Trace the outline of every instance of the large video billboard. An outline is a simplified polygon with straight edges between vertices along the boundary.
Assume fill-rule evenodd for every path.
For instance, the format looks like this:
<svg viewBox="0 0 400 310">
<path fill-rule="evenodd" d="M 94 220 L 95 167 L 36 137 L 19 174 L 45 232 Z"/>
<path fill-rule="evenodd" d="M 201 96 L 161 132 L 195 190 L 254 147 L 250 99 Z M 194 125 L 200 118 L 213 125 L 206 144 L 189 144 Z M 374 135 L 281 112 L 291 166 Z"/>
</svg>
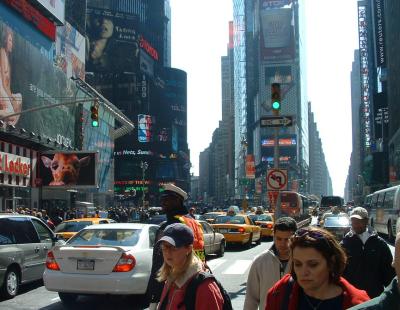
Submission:
<svg viewBox="0 0 400 310">
<path fill-rule="evenodd" d="M 64 24 L 65 18 L 65 0 L 33 0 L 37 2 L 54 17 L 58 24 Z"/>
<path fill-rule="evenodd" d="M 275 8 L 262 8 L 260 10 L 261 40 L 261 60 L 265 61 L 268 60 L 272 61 L 289 60 L 294 59 L 295 53 L 293 12 L 291 7 Z"/>
<path fill-rule="evenodd" d="M 86 64 L 86 71 L 93 72 L 134 72 L 138 70 L 140 49 L 139 44 L 139 35 L 137 27 L 137 17 L 134 15 L 125 14 L 118 12 L 88 8 L 87 11 L 87 26 L 86 31 L 89 42 L 89 49 Z"/>
<path fill-rule="evenodd" d="M 56 104 L 73 99 L 77 92 L 74 82 L 66 78 L 65 74 L 55 66 L 52 61 L 48 59 L 47 51 L 39 48 L 26 39 L 26 32 L 32 32 L 32 28 L 21 19 L 8 19 L 6 14 L 0 16 L 0 36 L 2 40 L 0 50 L 1 67 L 6 69 L 1 79 L 0 90 L 0 118 L 11 114 L 37 107 Z M 66 146 L 74 146 L 74 128 L 75 116 L 73 107 L 60 106 L 56 108 L 47 109 L 3 119 L 6 123 L 33 132 L 42 138 L 41 142 L 45 142 L 49 138 L 54 141 L 59 138 L 64 141 Z M 1 8 L 9 13 L 9 9 Z M 38 31 L 35 35 L 41 35 Z"/>
<path fill-rule="evenodd" d="M 39 172 L 42 186 L 59 187 L 97 187 L 96 171 L 97 167 L 96 162 L 96 152 L 50 152 L 41 154 L 39 162 Z"/>
</svg>

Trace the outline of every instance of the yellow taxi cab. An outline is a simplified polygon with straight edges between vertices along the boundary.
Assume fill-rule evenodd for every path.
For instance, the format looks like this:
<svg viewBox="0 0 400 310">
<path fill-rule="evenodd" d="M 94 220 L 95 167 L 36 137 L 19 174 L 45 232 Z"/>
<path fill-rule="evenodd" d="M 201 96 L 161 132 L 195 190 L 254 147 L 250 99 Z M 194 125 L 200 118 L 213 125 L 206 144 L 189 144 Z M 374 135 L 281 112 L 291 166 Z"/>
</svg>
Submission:
<svg viewBox="0 0 400 310">
<path fill-rule="evenodd" d="M 264 237 L 272 237 L 273 235 L 273 229 L 274 223 L 273 214 L 271 213 L 263 213 L 263 214 L 256 215 L 258 216 L 254 219 L 255 224 L 261 227 L 261 236 Z"/>
<path fill-rule="evenodd" d="M 217 216 L 224 215 L 227 213 L 225 212 L 215 211 L 213 212 L 208 212 L 202 215 L 201 215 L 200 219 L 206 221 L 210 224 L 212 224 L 214 223 Z"/>
<path fill-rule="evenodd" d="M 58 238 L 62 239 L 67 240 L 73 236 L 82 229 L 87 226 L 97 224 L 101 224 L 114 223 L 115 221 L 111 219 L 103 218 L 78 218 L 80 219 L 76 219 L 64 221 L 58 225 L 55 229 L 55 233 Z"/>
<path fill-rule="evenodd" d="M 251 247 L 252 242 L 256 242 L 256 244 L 260 244 L 261 240 L 261 228 L 253 223 L 249 217 L 245 214 L 229 213 L 228 211 L 227 215 L 221 215 L 216 218 L 214 224 L 210 225 L 214 228 L 214 230 L 224 235 L 225 239 L 227 243 L 234 243 L 245 244 L 249 247 Z"/>
</svg>

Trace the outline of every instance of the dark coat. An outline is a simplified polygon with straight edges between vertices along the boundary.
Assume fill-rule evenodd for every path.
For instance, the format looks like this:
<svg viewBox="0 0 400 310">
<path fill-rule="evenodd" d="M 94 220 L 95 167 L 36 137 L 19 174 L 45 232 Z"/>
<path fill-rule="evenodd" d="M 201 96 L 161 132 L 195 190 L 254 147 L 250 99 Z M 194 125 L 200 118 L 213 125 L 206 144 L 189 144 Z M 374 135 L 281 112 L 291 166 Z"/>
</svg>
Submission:
<svg viewBox="0 0 400 310">
<path fill-rule="evenodd" d="M 353 307 L 348 310 L 400 310 L 400 294 L 398 284 L 398 279 L 397 277 L 392 280 L 391 284 L 387 287 L 385 289 L 381 295 L 369 301 L 354 307 Z"/>
<path fill-rule="evenodd" d="M 392 265 L 393 257 L 389 247 L 383 239 L 377 235 L 377 233 L 371 231 L 372 235 L 368 239 L 364 245 L 360 238 L 351 231 L 344 238 L 341 243 L 347 254 L 348 260 L 343 276 L 345 278 L 353 285 L 360 289 L 366 290 L 369 296 L 372 298 L 379 296 L 395 276 L 395 271 Z"/>
</svg>

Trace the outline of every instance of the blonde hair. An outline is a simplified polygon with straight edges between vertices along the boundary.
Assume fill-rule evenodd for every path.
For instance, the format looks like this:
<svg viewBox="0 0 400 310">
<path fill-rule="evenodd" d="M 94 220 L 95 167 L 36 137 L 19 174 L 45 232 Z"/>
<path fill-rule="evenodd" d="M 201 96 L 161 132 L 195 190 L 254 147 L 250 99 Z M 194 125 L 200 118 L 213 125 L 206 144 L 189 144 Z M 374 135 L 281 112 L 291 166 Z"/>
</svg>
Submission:
<svg viewBox="0 0 400 310">
<path fill-rule="evenodd" d="M 172 279 L 173 282 L 183 276 L 189 267 L 193 264 L 197 263 L 198 259 L 193 250 L 187 255 L 186 260 L 182 268 L 176 269 L 175 269 L 164 262 L 162 266 L 159 270 L 157 274 L 157 279 L 159 282 L 163 282 L 167 280 L 168 279 Z"/>
</svg>

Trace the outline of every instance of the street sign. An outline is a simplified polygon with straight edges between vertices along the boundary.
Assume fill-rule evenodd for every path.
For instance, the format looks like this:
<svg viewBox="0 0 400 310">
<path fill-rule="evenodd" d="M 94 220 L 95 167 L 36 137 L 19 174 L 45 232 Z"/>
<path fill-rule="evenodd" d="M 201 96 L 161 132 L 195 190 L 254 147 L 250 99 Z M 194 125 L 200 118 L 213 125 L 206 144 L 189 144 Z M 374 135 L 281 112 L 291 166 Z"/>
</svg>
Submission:
<svg viewBox="0 0 400 310">
<path fill-rule="evenodd" d="M 288 181 L 287 170 L 285 169 L 268 169 L 267 172 L 266 182 L 267 184 L 267 190 L 276 191 L 285 190 L 287 189 Z"/>
<path fill-rule="evenodd" d="M 278 116 L 265 116 L 260 118 L 260 127 L 289 127 L 293 125 L 293 116 L 289 116 L 282 115 Z"/>
</svg>

